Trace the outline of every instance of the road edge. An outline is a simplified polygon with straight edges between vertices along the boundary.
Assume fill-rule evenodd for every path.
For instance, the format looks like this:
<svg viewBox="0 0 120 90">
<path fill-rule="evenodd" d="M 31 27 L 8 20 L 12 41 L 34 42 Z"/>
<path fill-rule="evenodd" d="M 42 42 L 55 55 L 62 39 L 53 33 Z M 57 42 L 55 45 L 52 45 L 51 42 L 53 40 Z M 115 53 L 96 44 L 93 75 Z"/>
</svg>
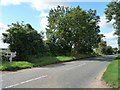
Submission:
<svg viewBox="0 0 120 90">
<path fill-rule="evenodd" d="M 101 71 L 97 76 L 93 82 L 91 83 L 89 87 L 92 88 L 111 88 L 102 78 L 105 71 L 106 71 L 107 67 Z"/>
</svg>

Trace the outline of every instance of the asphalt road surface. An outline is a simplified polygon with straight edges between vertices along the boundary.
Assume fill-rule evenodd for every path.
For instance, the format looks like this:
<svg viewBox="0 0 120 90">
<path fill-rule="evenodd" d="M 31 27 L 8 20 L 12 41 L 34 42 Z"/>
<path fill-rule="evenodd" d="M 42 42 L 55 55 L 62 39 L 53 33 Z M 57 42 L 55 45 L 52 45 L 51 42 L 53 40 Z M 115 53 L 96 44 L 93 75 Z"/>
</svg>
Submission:
<svg viewBox="0 0 120 90">
<path fill-rule="evenodd" d="M 107 56 L 103 56 L 99 57 L 89 58 L 83 60 L 79 60 L 75 61 L 62 63 L 50 65 L 47 66 L 30 69 L 27 69 L 14 72 L 10 72 L 4 73 L 3 71 L 2 76 L 1 82 L 2 84 L 2 88 L 88 88 L 91 83 L 93 82 L 100 72 L 106 68 L 108 64 L 112 61 L 112 59 L 116 57 L 116 55 L 111 55 Z"/>
</svg>

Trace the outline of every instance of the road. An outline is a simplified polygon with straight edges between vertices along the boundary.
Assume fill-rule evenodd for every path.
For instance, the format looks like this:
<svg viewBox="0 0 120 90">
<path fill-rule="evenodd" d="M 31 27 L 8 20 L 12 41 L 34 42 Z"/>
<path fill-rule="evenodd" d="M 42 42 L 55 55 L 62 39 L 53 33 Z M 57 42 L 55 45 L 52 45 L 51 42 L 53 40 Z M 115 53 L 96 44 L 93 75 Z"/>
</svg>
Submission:
<svg viewBox="0 0 120 90">
<path fill-rule="evenodd" d="M 103 56 L 99 57 L 89 58 L 83 60 L 79 60 L 75 61 L 62 63 L 50 65 L 47 66 L 30 69 L 21 70 L 16 72 L 12 72 L 4 73 L 2 75 L 2 81 L 1 79 L 2 84 L 2 88 L 89 88 L 89 85 L 93 82 L 100 72 L 106 68 L 108 64 L 112 61 L 112 59 L 116 57 L 115 55 L 111 55 L 107 56 Z"/>
</svg>

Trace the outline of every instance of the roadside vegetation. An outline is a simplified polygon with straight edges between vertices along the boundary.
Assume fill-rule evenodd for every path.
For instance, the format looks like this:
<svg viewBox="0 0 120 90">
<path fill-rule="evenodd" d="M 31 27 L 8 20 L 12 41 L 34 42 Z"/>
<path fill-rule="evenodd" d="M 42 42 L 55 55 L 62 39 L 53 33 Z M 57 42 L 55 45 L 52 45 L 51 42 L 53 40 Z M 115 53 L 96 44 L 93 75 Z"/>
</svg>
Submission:
<svg viewBox="0 0 120 90">
<path fill-rule="evenodd" d="M 33 60 L 32 63 L 34 63 L 35 66 L 43 66 L 51 64 L 53 64 L 61 62 L 70 61 L 75 59 L 75 57 L 71 56 L 46 56 L 42 57 L 39 57 Z"/>
<path fill-rule="evenodd" d="M 0 66 L 0 70 L 1 70 L 5 71 L 3 70 L 12 71 L 28 68 L 32 68 L 33 66 L 33 64 L 25 61 L 14 61 L 12 62 L 4 62 L 3 65 Z"/>
<path fill-rule="evenodd" d="M 34 63 L 35 68 L 37 65 L 37 67 L 41 66 L 45 66 L 46 65 L 58 63 L 67 62 L 75 60 L 78 60 L 84 58 L 95 56 L 96 55 L 81 55 L 77 56 L 48 56 L 38 57 L 34 59 L 32 59 L 34 60 L 30 62 Z"/>
<path fill-rule="evenodd" d="M 84 58 L 94 56 L 92 55 L 79 55 L 79 57 L 77 56 L 78 57 L 72 56 L 48 56 L 38 57 L 34 57 L 33 59 L 33 56 L 31 61 L 16 61 L 10 62 L 6 60 L 7 61 L 2 62 L 2 65 L 0 65 L 0 70 L 4 71 L 8 70 L 6 71 L 14 71 L 22 69 L 30 68 L 35 67 L 39 67 L 47 65 L 59 63 L 66 62 L 70 61 L 77 60 Z"/>
<path fill-rule="evenodd" d="M 106 37 L 102 34 L 100 34 L 100 28 L 99 26 L 100 18 L 97 14 L 96 10 L 91 10 L 93 9 L 88 10 L 84 10 L 79 6 L 72 8 L 70 7 L 58 6 L 55 8 L 50 10 L 49 13 L 48 20 L 48 24 L 46 29 L 46 33 L 42 32 L 38 33 L 30 24 L 25 24 L 24 22 L 18 23 L 20 22 L 12 23 L 6 31 L 8 32 L 2 34 L 3 36 L 3 42 L 9 44 L 9 49 L 3 53 L 3 51 L 1 51 L 2 63 L 2 65 L 0 65 L 0 70 L 17 70 L 25 68 L 29 68 L 47 65 L 61 62 L 70 61 L 83 58 L 95 56 L 99 55 L 103 55 L 116 54 L 117 52 L 117 48 L 112 48 L 111 46 L 107 46 L 107 44 L 102 38 Z M 9 62 L 8 57 L 6 59 L 5 54 L 7 51 L 14 52 L 16 52 L 16 56 L 17 57 L 13 58 L 13 62 Z M 45 36 L 48 39 L 44 39 Z"/>
<path fill-rule="evenodd" d="M 120 63 L 120 56 L 118 57 L 111 62 L 108 67 L 104 74 L 103 73 L 103 78 L 109 86 L 115 88 L 119 88 L 120 90 L 120 71 L 119 73 L 120 69 L 119 65 Z"/>
<path fill-rule="evenodd" d="M 103 76 L 103 78 L 106 82 L 107 84 L 114 88 L 119 88 L 120 90 L 120 71 L 119 73 L 120 69 L 120 64 L 119 66 L 120 62 L 120 56 L 117 57 L 117 58 L 112 61 L 112 62 L 108 67 L 106 71 Z M 105 10 L 106 17 L 108 21 L 109 22 L 113 20 L 114 20 L 113 25 L 115 29 L 116 30 L 114 34 L 116 34 L 118 37 L 118 46 L 120 49 L 120 17 L 119 19 L 120 11 L 120 1 L 118 0 L 114 1 L 113 1 L 108 4 L 106 9 Z M 120 53 L 120 50 L 117 52 Z"/>
</svg>

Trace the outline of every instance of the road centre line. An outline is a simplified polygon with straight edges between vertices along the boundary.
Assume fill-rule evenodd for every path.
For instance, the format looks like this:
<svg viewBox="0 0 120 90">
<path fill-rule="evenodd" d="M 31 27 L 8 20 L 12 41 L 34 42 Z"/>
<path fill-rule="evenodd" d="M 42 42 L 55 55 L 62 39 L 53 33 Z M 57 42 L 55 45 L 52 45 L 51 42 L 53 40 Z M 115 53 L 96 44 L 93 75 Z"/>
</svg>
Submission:
<svg viewBox="0 0 120 90">
<path fill-rule="evenodd" d="M 70 70 L 74 68 L 82 66 L 86 64 L 87 63 L 83 63 L 81 64 L 76 66 L 70 67 L 72 68 L 68 68 L 65 70 Z"/>
<path fill-rule="evenodd" d="M 33 79 L 27 80 L 23 82 L 22 82 L 12 85 L 6 87 L 4 88 L 9 88 L 19 85 L 33 81 L 43 78 L 47 77 L 47 75 L 43 76 L 41 76 Z"/>
</svg>

